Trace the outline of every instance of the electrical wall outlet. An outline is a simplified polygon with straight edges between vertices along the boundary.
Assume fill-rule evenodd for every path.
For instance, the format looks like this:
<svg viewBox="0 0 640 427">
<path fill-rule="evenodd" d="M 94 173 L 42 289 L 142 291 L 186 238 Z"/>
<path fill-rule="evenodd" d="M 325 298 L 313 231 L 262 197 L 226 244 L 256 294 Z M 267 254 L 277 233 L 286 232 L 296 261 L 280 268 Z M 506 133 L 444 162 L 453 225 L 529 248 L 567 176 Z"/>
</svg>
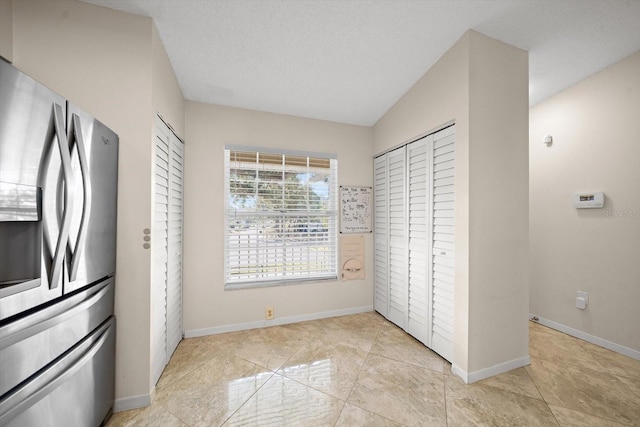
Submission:
<svg viewBox="0 0 640 427">
<path fill-rule="evenodd" d="M 588 293 L 586 292 L 581 291 L 577 291 L 576 304 L 576 308 L 583 310 L 587 308 L 589 302 Z"/>
<path fill-rule="evenodd" d="M 274 308 L 272 307 L 266 307 L 265 310 L 265 318 L 266 320 L 270 320 L 274 319 Z"/>
</svg>

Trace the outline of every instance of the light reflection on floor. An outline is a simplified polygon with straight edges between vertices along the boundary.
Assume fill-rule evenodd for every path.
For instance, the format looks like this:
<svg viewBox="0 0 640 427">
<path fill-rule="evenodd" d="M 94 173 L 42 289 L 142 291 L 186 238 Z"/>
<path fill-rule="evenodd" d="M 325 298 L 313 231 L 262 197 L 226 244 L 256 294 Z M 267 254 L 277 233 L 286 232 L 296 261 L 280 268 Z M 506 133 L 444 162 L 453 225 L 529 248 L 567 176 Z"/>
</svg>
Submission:
<svg viewBox="0 0 640 427">
<path fill-rule="evenodd" d="M 526 426 L 640 426 L 640 362 L 530 322 L 530 347 L 531 365 L 467 386 L 451 372 L 450 364 L 376 313 L 354 315 L 184 340 L 180 344 L 158 383 L 154 403 L 149 407 L 114 414 L 107 426 L 314 426 L 461 426 L 465 425 Z"/>
</svg>

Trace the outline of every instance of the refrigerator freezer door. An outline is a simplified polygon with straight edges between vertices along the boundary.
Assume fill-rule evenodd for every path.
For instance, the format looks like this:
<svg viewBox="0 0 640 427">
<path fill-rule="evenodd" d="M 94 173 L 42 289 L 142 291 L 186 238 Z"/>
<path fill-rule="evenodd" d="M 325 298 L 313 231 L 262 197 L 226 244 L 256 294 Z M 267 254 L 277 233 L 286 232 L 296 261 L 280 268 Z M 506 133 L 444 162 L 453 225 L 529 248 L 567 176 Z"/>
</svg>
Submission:
<svg viewBox="0 0 640 427">
<path fill-rule="evenodd" d="M 0 369 L 0 396 L 4 395 L 67 351 L 112 315 L 114 308 L 114 278 L 110 279 L 75 294 L 70 297 L 0 327 L 0 359 L 3 365 L 11 369 Z"/>
<path fill-rule="evenodd" d="M 75 197 L 72 211 L 71 226 L 67 247 L 65 293 L 81 288 L 115 273 L 118 146 L 118 136 L 103 124 L 75 106 L 68 104 L 67 126 L 71 151 L 71 165 L 74 177 L 74 181 L 71 187 Z"/>
<path fill-rule="evenodd" d="M 113 316 L 76 346 L 25 382 L 0 399 L 0 425 L 8 427 L 38 426 L 47 427 L 75 427 L 98 426 L 109 414 L 114 401 L 115 341 L 115 319 Z"/>
</svg>

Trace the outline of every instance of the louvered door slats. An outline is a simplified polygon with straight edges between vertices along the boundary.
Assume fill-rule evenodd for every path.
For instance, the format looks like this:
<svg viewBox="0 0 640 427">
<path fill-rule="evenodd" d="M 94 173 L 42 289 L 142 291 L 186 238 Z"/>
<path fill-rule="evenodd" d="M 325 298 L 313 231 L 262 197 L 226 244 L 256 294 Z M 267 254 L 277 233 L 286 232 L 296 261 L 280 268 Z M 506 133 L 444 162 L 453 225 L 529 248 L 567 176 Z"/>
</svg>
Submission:
<svg viewBox="0 0 640 427">
<path fill-rule="evenodd" d="M 183 144 L 159 117 L 156 122 L 155 134 L 155 157 L 153 231 L 151 237 L 153 267 L 152 280 L 152 344 L 151 367 L 152 382 L 156 383 L 182 337 L 182 232 L 183 216 L 182 212 L 183 200 Z"/>
<path fill-rule="evenodd" d="M 374 169 L 375 176 L 374 181 L 374 194 L 375 254 L 375 287 L 374 306 L 375 310 L 386 317 L 388 313 L 388 277 L 389 273 L 388 268 L 388 248 L 389 244 L 388 239 L 388 183 L 387 156 L 375 158 Z"/>
<path fill-rule="evenodd" d="M 409 236 L 408 234 L 409 248 L 408 258 L 409 262 L 407 328 L 407 332 L 427 345 L 429 322 L 428 311 L 429 307 L 428 288 L 428 203 L 430 198 L 429 191 L 428 138 L 424 138 L 407 145 L 408 171 L 408 205 L 409 211 L 408 224 Z"/>
<path fill-rule="evenodd" d="M 407 285 L 407 267 L 406 206 L 406 148 L 402 147 L 389 153 L 388 157 L 389 185 L 388 201 L 389 223 L 389 291 L 388 318 L 402 328 L 406 327 L 407 302 L 408 298 Z"/>
<path fill-rule="evenodd" d="M 171 132 L 170 137 L 170 164 L 171 168 L 169 212 L 168 223 L 168 265 L 169 273 L 167 277 L 167 363 L 182 338 L 182 246 L 183 224 L 183 143 Z"/>
<path fill-rule="evenodd" d="M 169 211 L 168 207 L 169 195 L 169 134 L 163 128 L 156 128 L 155 145 L 154 208 L 154 216 L 153 232 L 151 239 L 153 258 L 152 287 L 151 291 L 152 305 L 152 331 L 151 335 L 152 355 L 151 374 L 154 385 L 158 380 L 166 364 L 167 332 L 167 283 L 168 261 L 168 219 Z"/>
<path fill-rule="evenodd" d="M 455 260 L 454 253 L 454 198 L 455 160 L 454 127 L 450 127 L 433 135 L 433 168 L 432 189 L 433 193 L 432 212 L 432 286 L 431 297 L 432 327 L 430 340 L 432 348 L 448 360 L 452 360 L 453 352 L 453 293 Z"/>
</svg>

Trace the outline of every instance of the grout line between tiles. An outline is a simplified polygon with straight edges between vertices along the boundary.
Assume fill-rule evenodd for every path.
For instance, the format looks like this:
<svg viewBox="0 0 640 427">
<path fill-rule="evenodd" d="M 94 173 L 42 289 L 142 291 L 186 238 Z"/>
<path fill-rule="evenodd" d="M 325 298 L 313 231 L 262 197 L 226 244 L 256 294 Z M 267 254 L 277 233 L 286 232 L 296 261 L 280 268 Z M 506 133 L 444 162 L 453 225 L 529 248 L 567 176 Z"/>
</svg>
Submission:
<svg viewBox="0 0 640 427">
<path fill-rule="evenodd" d="M 443 366 L 442 378 L 443 380 L 443 397 L 444 401 L 445 417 L 445 426 L 448 427 L 449 423 L 448 409 L 447 402 L 447 390 L 446 392 L 447 386 L 447 380 L 446 375 L 444 371 L 445 367 Z"/>
<path fill-rule="evenodd" d="M 261 385 L 241 404 L 220 424 L 220 427 L 224 426 L 231 418 L 253 398 L 267 383 L 270 380 L 276 375 L 276 372 L 269 370 L 271 374 L 268 379 L 264 381 L 262 385 Z M 253 362 L 250 362 L 257 366 L 261 366 Z M 245 360 L 247 359 L 242 359 Z"/>
</svg>

